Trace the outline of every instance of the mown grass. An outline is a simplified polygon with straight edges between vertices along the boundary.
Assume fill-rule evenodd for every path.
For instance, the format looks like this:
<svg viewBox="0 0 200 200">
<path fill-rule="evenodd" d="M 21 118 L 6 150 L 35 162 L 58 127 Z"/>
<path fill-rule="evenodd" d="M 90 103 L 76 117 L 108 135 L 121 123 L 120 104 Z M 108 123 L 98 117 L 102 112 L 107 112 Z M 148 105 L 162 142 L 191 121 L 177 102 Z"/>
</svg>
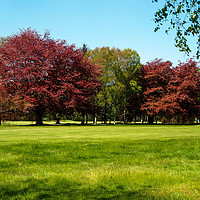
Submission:
<svg viewBox="0 0 200 200">
<path fill-rule="evenodd" d="M 0 127 L 0 199 L 24 199 L 130 199 L 200 199 L 200 125 L 188 126 L 142 125 L 84 126 L 76 125 L 72 126 L 68 125 L 64 126 L 45 126 L 41 127 L 20 125 L 4 125 Z"/>
</svg>

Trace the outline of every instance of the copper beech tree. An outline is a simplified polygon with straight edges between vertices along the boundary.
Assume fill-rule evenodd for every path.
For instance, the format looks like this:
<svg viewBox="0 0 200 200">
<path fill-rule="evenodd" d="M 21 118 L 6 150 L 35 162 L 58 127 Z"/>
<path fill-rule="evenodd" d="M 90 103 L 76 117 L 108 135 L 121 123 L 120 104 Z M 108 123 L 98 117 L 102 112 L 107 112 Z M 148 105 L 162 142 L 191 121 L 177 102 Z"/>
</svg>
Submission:
<svg viewBox="0 0 200 200">
<path fill-rule="evenodd" d="M 1 126 L 1 121 L 4 121 L 10 119 L 15 120 L 13 119 L 18 119 L 18 117 L 22 114 L 25 103 L 20 97 L 16 95 L 17 96 L 12 96 L 6 93 L 5 92 L 2 88 L 0 91 L 0 124 Z"/>
<path fill-rule="evenodd" d="M 189 61 L 185 63 L 181 63 L 176 67 L 172 68 L 172 63 L 168 61 L 164 62 L 161 60 L 155 60 L 143 66 L 143 72 L 144 78 L 143 80 L 144 84 L 144 88 L 143 94 L 144 98 L 144 102 L 142 106 L 142 110 L 146 112 L 149 117 L 149 123 L 153 123 L 153 118 L 156 116 L 160 116 L 165 118 L 167 123 L 193 123 L 195 116 L 196 118 L 199 116 L 200 106 L 200 74 L 199 70 L 198 63 L 193 60 L 189 60 Z"/>
<path fill-rule="evenodd" d="M 30 29 L 24 30 L 20 30 L 20 33 L 8 37 L 6 42 L 0 47 L 0 84 L 1 90 L 11 96 L 20 98 L 26 102 L 24 106 L 26 111 L 34 111 L 36 118 L 36 125 L 42 125 L 43 123 L 42 119 L 45 112 L 54 110 L 58 108 L 61 109 L 85 109 L 82 107 L 88 104 L 99 89 L 101 85 L 98 79 L 100 72 L 99 68 L 94 64 L 91 63 L 89 59 L 83 58 L 83 53 L 73 45 L 69 45 L 64 41 L 52 39 L 47 31 L 43 36 Z"/>
<path fill-rule="evenodd" d="M 171 119 L 171 122 L 176 123 L 193 123 L 194 119 L 199 117 L 200 105 L 200 74 L 199 70 L 198 63 L 193 60 L 189 60 L 189 61 L 185 63 L 181 63 L 176 67 L 173 70 L 172 76 L 167 88 L 167 92 L 165 96 L 164 95 L 160 103 L 160 110 L 162 110 L 168 118 L 169 119 Z"/>
<path fill-rule="evenodd" d="M 155 60 L 151 62 L 149 62 L 145 65 L 143 66 L 143 70 L 142 70 L 144 78 L 143 81 L 144 82 L 143 89 L 144 102 L 141 108 L 141 109 L 147 113 L 149 119 L 149 123 L 153 123 L 153 119 L 156 115 L 160 114 L 160 102 L 162 98 L 166 95 L 167 91 L 167 87 L 171 77 L 171 71 L 172 63 L 168 61 L 166 62 L 165 62 L 160 59 L 161 60 Z"/>
</svg>

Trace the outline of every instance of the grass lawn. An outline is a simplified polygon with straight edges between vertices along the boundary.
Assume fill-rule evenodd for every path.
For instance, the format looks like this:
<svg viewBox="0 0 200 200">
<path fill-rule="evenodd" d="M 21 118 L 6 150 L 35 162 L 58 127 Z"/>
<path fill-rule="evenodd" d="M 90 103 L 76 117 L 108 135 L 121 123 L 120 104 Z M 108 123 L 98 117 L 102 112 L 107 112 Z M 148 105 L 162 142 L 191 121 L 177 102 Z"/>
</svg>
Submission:
<svg viewBox="0 0 200 200">
<path fill-rule="evenodd" d="M 135 200 L 140 199 L 175 199 L 179 200 L 184 199 L 200 199 L 200 126 L 170 125 L 114 125 L 82 126 L 78 125 L 54 126 L 45 126 L 41 127 L 22 125 L 2 125 L 0 128 L 0 199 L 6 200 L 37 199 L 74 199 L 131 199 Z"/>
</svg>

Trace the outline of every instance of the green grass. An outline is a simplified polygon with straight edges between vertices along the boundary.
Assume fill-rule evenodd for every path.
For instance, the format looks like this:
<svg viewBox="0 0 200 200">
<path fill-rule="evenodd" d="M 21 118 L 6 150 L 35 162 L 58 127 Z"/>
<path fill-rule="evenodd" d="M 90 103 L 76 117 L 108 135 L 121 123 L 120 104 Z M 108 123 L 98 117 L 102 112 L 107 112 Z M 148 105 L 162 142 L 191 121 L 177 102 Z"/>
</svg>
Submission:
<svg viewBox="0 0 200 200">
<path fill-rule="evenodd" d="M 93 126 L 68 125 L 64 126 L 45 126 L 41 127 L 22 125 L 2 125 L 0 128 L 0 199 L 16 200 L 23 199 L 99 199 L 142 199 L 178 199 L 200 199 L 200 126 L 170 125 L 157 125 L 153 126 L 147 125 L 123 125 L 107 126 L 103 125 Z"/>
</svg>

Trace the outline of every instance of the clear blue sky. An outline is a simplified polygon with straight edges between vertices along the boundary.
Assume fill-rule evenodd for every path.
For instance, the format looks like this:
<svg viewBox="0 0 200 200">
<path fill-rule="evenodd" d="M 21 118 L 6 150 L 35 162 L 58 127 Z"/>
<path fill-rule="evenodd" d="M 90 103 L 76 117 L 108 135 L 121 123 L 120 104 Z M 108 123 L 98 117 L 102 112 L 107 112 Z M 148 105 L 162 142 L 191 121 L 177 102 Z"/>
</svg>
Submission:
<svg viewBox="0 0 200 200">
<path fill-rule="evenodd" d="M 154 13 L 161 4 L 153 4 L 151 0 L 0 0 L 0 36 L 7 36 L 19 32 L 19 28 L 21 29 L 30 27 L 37 30 L 39 33 L 43 34 L 47 29 L 51 31 L 51 36 L 56 39 L 65 39 L 70 44 L 75 43 L 79 48 L 85 42 L 91 49 L 104 46 L 117 47 L 121 49 L 128 48 L 136 50 L 140 56 L 143 64 L 156 58 L 161 58 L 164 60 L 170 60 L 176 65 L 178 60 L 185 61 L 188 57 L 178 51 L 178 49 L 174 47 L 174 33 L 167 35 L 164 33 L 164 29 L 154 34 L 155 25 L 153 21 Z"/>
</svg>

